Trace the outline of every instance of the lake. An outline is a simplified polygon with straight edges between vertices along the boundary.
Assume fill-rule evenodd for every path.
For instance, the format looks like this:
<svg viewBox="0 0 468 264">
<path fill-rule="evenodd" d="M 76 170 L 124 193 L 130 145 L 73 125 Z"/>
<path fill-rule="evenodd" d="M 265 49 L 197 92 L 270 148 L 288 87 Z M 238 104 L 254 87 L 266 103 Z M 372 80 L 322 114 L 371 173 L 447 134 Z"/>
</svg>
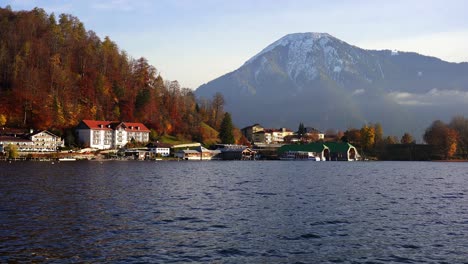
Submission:
<svg viewBox="0 0 468 264">
<path fill-rule="evenodd" d="M 318 162 L 296 161 L 222 161 L 192 162 L 84 161 L 80 162 L 0 162 L 0 262 L 25 262 L 72 263 L 82 262 L 155 263 L 184 263 L 188 262 L 219 263 L 468 263 L 468 163 L 404 162 Z"/>
</svg>

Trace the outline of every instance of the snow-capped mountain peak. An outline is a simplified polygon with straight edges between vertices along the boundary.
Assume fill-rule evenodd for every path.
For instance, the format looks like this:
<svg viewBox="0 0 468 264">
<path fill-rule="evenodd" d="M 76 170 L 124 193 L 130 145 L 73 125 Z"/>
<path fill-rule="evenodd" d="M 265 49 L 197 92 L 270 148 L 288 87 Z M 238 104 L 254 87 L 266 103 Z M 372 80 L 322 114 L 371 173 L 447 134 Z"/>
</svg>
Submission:
<svg viewBox="0 0 468 264">
<path fill-rule="evenodd" d="M 276 41 L 265 48 L 246 62 L 245 61 L 245 65 L 250 63 L 254 61 L 259 57 L 269 52 L 279 46 L 283 46 L 283 47 L 287 46 L 292 43 L 304 43 L 303 47 L 306 49 L 312 47 L 315 41 L 320 40 L 322 44 L 326 44 L 329 40 L 329 38 L 335 38 L 327 33 L 321 33 L 309 32 L 307 33 L 297 33 L 289 34 Z"/>
<path fill-rule="evenodd" d="M 454 103 L 453 94 L 468 94 L 468 63 L 450 63 L 431 57 L 423 56 L 416 53 L 386 50 L 366 50 L 349 44 L 325 33 L 298 33 L 285 36 L 268 46 L 239 68 L 198 88 L 196 92 L 197 96 L 209 98 L 220 91 L 225 97 L 227 109 L 235 118 L 235 122 L 241 126 L 257 122 L 267 126 L 285 126 L 294 127 L 300 121 L 324 127 L 342 127 L 359 126 L 368 122 L 384 122 L 386 131 L 416 131 L 422 123 L 433 120 L 434 112 L 447 119 L 454 113 L 468 113 L 465 103 Z M 426 102 L 436 102 L 435 108 L 428 108 L 431 104 Z"/>
<path fill-rule="evenodd" d="M 339 74 L 346 66 L 343 60 L 341 59 L 337 50 L 344 43 L 327 33 L 296 33 L 287 35 L 268 46 L 259 53 L 246 62 L 244 66 L 254 63 L 260 58 L 260 70 L 256 71 L 256 77 L 263 71 L 267 71 L 269 68 L 264 68 L 265 62 L 272 59 L 270 55 L 272 52 L 278 54 L 277 58 L 279 63 L 292 81 L 296 82 L 298 79 L 305 80 L 314 80 L 322 70 L 328 72 Z"/>
</svg>

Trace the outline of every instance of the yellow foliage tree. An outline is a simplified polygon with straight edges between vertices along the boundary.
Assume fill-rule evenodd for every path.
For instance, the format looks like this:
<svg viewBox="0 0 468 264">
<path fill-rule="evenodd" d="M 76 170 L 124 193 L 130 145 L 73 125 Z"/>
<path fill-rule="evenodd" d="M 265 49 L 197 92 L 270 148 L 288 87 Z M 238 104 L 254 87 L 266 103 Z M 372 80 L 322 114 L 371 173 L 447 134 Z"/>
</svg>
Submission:
<svg viewBox="0 0 468 264">
<path fill-rule="evenodd" d="M 4 149 L 8 152 L 8 158 L 17 158 L 19 157 L 18 148 L 16 145 L 10 144 Z"/>
<path fill-rule="evenodd" d="M 0 126 L 5 126 L 5 125 L 7 121 L 6 116 L 2 114 L 0 114 Z"/>
<path fill-rule="evenodd" d="M 374 145 L 375 141 L 375 129 L 374 127 L 365 125 L 361 129 L 361 146 L 364 150 L 368 150 Z"/>
</svg>

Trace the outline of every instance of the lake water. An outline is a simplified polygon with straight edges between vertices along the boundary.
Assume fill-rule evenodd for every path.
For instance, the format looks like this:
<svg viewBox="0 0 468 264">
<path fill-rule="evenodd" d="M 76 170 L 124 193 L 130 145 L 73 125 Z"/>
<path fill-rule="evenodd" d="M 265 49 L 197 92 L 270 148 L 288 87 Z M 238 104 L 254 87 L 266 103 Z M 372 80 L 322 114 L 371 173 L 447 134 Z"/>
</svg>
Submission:
<svg viewBox="0 0 468 264">
<path fill-rule="evenodd" d="M 162 263 L 190 262 L 217 263 L 468 263 L 468 163 L 390 162 L 319 162 L 271 161 L 221 162 L 110 162 L 26 162 L 0 163 L 0 262 L 26 262 L 73 263 L 77 262 Z"/>
</svg>

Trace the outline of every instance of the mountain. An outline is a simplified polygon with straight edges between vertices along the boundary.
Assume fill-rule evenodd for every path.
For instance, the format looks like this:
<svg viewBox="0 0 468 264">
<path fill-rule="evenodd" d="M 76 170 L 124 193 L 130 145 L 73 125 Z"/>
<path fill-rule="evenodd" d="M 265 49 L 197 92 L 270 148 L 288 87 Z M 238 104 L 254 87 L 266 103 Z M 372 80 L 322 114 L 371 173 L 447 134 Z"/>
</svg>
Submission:
<svg viewBox="0 0 468 264">
<path fill-rule="evenodd" d="M 406 131 L 418 136 L 435 119 L 447 119 L 458 114 L 468 114 L 468 63 L 449 63 L 433 57 L 424 56 L 416 53 L 385 50 L 366 50 L 349 44 L 326 33 L 299 33 L 287 35 L 273 43 L 251 58 L 238 69 L 199 87 L 195 92 L 198 97 L 210 98 L 217 92 L 223 94 L 226 102 L 225 110 L 231 112 L 236 125 L 242 127 L 256 122 L 268 127 L 289 127 L 295 129 L 300 122 L 324 130 L 330 128 L 345 129 L 351 127 L 360 127 L 367 122 L 381 122 L 387 134 L 401 135 Z"/>
</svg>

